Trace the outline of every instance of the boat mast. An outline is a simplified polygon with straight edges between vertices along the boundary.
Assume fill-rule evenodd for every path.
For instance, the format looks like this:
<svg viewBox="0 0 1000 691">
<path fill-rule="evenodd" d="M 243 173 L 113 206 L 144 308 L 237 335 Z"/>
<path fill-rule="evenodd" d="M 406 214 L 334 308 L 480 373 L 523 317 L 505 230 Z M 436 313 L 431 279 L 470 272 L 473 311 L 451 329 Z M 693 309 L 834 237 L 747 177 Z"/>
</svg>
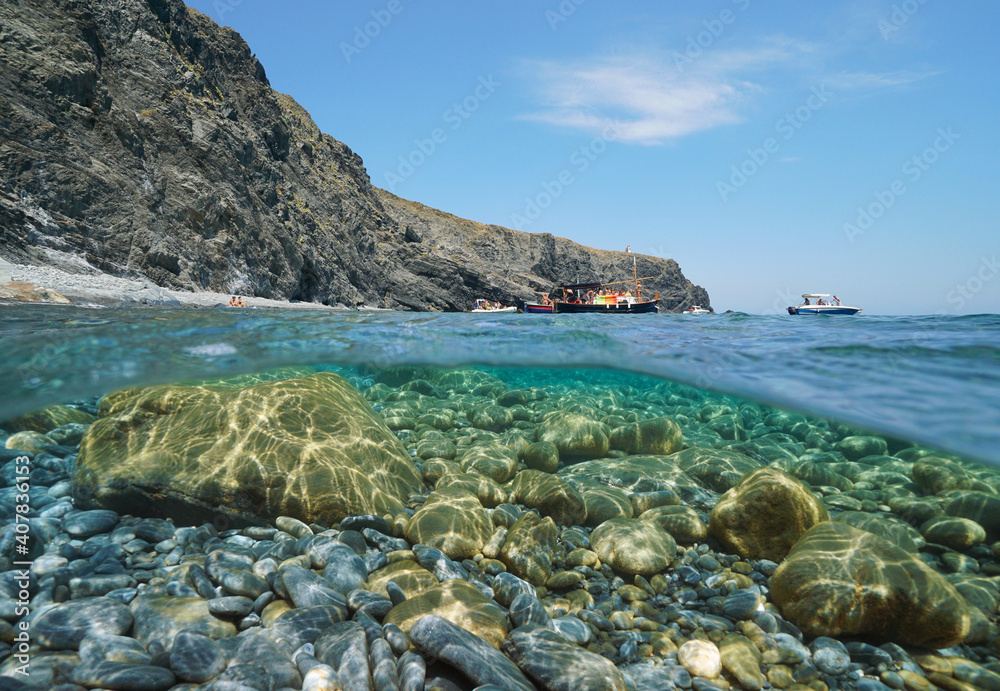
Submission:
<svg viewBox="0 0 1000 691">
<path fill-rule="evenodd" d="M 633 255 L 633 268 L 634 280 L 636 295 L 636 300 L 641 300 L 641 294 L 639 289 L 639 285 L 637 275 L 637 270 L 636 259 Z"/>
</svg>

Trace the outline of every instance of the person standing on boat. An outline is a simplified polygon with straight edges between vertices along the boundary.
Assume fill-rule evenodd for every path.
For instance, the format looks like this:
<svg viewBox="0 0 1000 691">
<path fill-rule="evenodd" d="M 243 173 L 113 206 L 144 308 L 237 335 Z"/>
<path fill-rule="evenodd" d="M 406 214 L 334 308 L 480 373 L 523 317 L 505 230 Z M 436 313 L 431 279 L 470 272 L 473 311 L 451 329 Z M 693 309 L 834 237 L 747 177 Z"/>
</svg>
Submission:
<svg viewBox="0 0 1000 691">
<path fill-rule="evenodd" d="M 842 305 L 841 304 L 840 298 L 835 295 L 834 294 L 832 304 L 838 306 Z"/>
</svg>

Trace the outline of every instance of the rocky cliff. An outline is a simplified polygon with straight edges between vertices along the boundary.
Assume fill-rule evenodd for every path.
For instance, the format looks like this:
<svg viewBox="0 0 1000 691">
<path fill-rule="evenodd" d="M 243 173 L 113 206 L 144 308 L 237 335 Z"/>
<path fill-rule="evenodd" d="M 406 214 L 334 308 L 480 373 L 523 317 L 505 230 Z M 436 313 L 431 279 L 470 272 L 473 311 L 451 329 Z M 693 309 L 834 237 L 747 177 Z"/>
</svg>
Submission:
<svg viewBox="0 0 1000 691">
<path fill-rule="evenodd" d="M 144 276 L 164 287 L 192 291 L 207 290 L 322 303 L 410 309 L 464 310 L 476 296 L 510 302 L 531 298 L 559 283 L 628 277 L 633 269 L 630 255 L 586 248 L 568 240 L 471 222 L 410 202 L 373 187 L 360 158 L 344 144 L 321 132 L 296 101 L 271 89 L 264 70 L 241 37 L 175 0 L 13 0 L 0 4 L 0 192 L 0 254 L 16 260 L 43 263 L 62 252 L 80 256 L 98 269 L 120 276 Z M 637 255 L 639 274 L 654 277 L 645 287 L 660 294 L 663 308 L 676 310 L 693 303 L 709 304 L 708 293 L 685 279 L 675 261 Z"/>
</svg>

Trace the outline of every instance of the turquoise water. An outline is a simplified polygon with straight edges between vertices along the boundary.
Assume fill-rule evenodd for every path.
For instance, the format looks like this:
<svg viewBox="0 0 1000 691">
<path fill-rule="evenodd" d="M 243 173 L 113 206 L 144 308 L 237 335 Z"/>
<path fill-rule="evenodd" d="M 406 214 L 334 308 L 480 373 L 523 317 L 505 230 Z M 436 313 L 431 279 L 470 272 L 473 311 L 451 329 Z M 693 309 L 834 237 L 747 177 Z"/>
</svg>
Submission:
<svg viewBox="0 0 1000 691">
<path fill-rule="evenodd" d="M 98 309 L 21 306 L 0 308 L 0 351 L 5 355 L 0 374 L 0 420 L 52 404 L 106 393 L 123 387 L 250 372 L 284 365 L 325 365 L 362 378 L 371 369 L 398 365 L 477 366 L 544 369 L 551 378 L 561 376 L 554 368 L 631 372 L 686 384 L 829 419 L 1000 465 L 1000 316 L 846 317 L 757 316 L 738 313 L 697 317 L 665 314 L 606 317 L 587 315 L 501 315 L 193 309 Z"/>
</svg>

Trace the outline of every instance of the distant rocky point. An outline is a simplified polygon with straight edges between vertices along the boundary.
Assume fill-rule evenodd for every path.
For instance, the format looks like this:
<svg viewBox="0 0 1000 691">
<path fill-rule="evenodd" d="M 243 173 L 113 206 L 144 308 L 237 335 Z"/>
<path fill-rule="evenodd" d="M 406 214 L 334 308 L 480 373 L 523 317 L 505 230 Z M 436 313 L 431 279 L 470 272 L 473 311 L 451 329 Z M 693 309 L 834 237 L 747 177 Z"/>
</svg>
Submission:
<svg viewBox="0 0 1000 691">
<path fill-rule="evenodd" d="M 527 233 L 461 219 L 373 188 L 360 158 L 344 144 L 323 133 L 291 97 L 272 91 L 262 66 L 239 35 L 175 0 L 74 0 L 65 4 L 27 0 L 0 5 L 0 63 L 0 256 L 21 263 L 47 264 L 52 254 L 78 256 L 97 269 L 116 276 L 143 278 L 170 290 L 209 291 L 324 304 L 418 310 L 465 310 L 479 297 L 510 304 L 532 299 L 561 283 L 624 279 L 632 275 L 634 256 L 647 293 L 659 293 L 662 310 L 678 311 L 692 304 L 710 305 L 707 291 L 687 280 L 673 260 L 592 249 L 548 234 Z"/>
</svg>

